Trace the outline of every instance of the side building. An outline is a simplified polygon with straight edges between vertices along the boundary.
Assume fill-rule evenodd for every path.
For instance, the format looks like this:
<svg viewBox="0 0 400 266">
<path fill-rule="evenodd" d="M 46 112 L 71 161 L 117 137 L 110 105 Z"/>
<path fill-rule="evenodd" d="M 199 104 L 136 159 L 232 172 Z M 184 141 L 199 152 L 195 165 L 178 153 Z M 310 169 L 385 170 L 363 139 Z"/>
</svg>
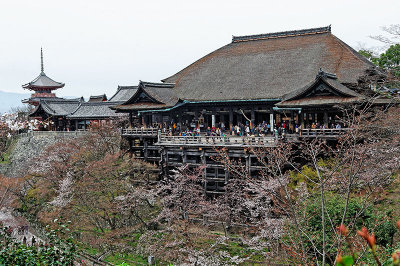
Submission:
<svg viewBox="0 0 400 266">
<path fill-rule="evenodd" d="M 88 102 L 85 102 L 83 98 L 74 99 L 54 98 L 39 99 L 37 105 L 29 116 L 42 122 L 41 124 L 47 127 L 42 126 L 37 130 L 65 131 L 86 130 L 93 126 L 112 122 L 118 120 L 124 120 L 128 121 L 128 114 L 118 113 L 110 108 L 110 107 L 121 104 L 129 99 L 136 91 L 137 86 L 119 86 L 116 92 L 108 101 L 106 95 L 92 96 Z"/>
</svg>

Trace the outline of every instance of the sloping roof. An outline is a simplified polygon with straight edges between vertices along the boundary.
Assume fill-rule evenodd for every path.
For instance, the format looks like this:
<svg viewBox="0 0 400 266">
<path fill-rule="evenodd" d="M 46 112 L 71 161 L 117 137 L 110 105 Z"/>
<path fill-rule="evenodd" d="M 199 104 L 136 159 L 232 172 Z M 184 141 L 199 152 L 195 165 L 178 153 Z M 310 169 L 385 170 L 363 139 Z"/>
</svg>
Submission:
<svg viewBox="0 0 400 266">
<path fill-rule="evenodd" d="M 102 94 L 104 95 L 92 96 L 91 95 L 88 101 L 89 102 L 98 102 L 107 101 L 107 97 L 106 94 Z"/>
<path fill-rule="evenodd" d="M 26 84 L 22 85 L 23 88 L 28 89 L 40 88 L 55 89 L 64 87 L 65 84 L 63 83 L 57 82 L 50 78 L 43 72 L 41 72 L 39 76 L 32 81 Z"/>
<path fill-rule="evenodd" d="M 128 100 L 136 93 L 138 86 L 118 86 L 117 92 L 108 100 L 111 102 L 125 102 Z"/>
<path fill-rule="evenodd" d="M 158 83 L 146 82 L 140 81 L 139 85 L 146 93 L 157 101 L 164 104 L 168 107 L 174 106 L 178 101 L 178 99 L 173 89 L 174 88 L 174 84 L 170 83 Z"/>
<path fill-rule="evenodd" d="M 81 103 L 82 101 L 79 99 L 75 99 L 71 100 L 59 98 L 56 99 L 52 98 L 52 99 L 39 100 L 39 105 L 31 112 L 30 116 L 35 116 L 36 113 L 41 111 L 42 110 L 46 113 L 51 116 L 66 116 L 70 114 L 76 110 Z"/>
<path fill-rule="evenodd" d="M 179 100 L 174 90 L 174 84 L 168 83 L 156 83 L 140 81 L 136 93 L 132 97 L 122 104 L 112 108 L 120 111 L 127 110 L 135 110 L 158 109 L 171 107 L 177 104 Z M 148 98 L 145 102 L 140 98 L 144 94 Z"/>
<path fill-rule="evenodd" d="M 21 101 L 22 103 L 37 102 L 45 100 L 50 100 L 48 99 L 53 100 L 64 100 L 63 98 L 55 97 L 31 97 L 27 99 L 24 99 Z"/>
<path fill-rule="evenodd" d="M 314 81 L 301 88 L 288 93 L 282 96 L 282 101 L 276 104 L 276 106 L 281 107 L 287 107 L 324 105 L 330 105 L 353 102 L 358 101 L 364 99 L 364 96 L 348 88 L 339 82 L 335 74 L 328 73 L 320 70 L 317 75 Z"/>
<path fill-rule="evenodd" d="M 175 83 L 175 90 L 178 98 L 185 100 L 195 100 L 199 101 L 216 100 L 263 99 L 280 98 L 285 94 L 306 85 L 315 78 L 315 73 L 321 68 L 329 72 L 336 73 L 342 83 L 357 83 L 357 79 L 364 74 L 366 70 L 375 66 L 342 41 L 333 35 L 330 27 L 276 33 L 234 37 L 231 43 L 205 56 L 174 75 L 162 81 Z"/>
<path fill-rule="evenodd" d="M 117 113 L 109 108 L 115 104 L 111 102 L 84 102 L 79 105 L 73 113 L 67 116 L 67 118 L 72 119 L 103 119 L 119 117 L 125 116 L 125 114 Z"/>
</svg>

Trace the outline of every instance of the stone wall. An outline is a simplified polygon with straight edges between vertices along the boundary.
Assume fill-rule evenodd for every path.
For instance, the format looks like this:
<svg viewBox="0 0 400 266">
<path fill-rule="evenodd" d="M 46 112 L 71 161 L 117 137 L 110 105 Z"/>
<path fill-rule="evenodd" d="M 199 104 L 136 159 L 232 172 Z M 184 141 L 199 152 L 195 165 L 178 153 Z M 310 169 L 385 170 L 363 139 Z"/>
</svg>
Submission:
<svg viewBox="0 0 400 266">
<path fill-rule="evenodd" d="M 86 132 L 33 132 L 29 133 L 21 134 L 15 137 L 17 139 L 11 150 L 10 155 L 10 164 L 0 164 L 0 174 L 10 177 L 22 177 L 26 175 L 29 168 L 32 164 L 36 158 L 40 157 L 47 148 L 65 139 L 74 138 L 82 136 Z"/>
</svg>

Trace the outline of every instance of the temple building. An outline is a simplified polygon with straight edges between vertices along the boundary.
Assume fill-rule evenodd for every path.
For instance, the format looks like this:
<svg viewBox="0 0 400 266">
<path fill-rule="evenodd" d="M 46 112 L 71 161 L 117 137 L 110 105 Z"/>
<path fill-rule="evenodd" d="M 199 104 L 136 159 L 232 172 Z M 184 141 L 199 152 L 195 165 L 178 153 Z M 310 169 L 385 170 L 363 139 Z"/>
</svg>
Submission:
<svg viewBox="0 0 400 266">
<path fill-rule="evenodd" d="M 283 125 L 292 132 L 296 126 L 306 127 L 318 122 L 326 126 L 337 122 L 338 104 L 352 103 L 363 99 L 361 94 L 351 89 L 359 87 L 359 80 L 364 76 L 378 73 L 373 64 L 345 43 L 331 33 L 331 26 L 327 27 L 245 36 L 233 36 L 232 42 L 212 52 L 175 74 L 159 83 L 140 82 L 136 93 L 127 101 L 115 107 L 116 111 L 130 113 L 130 117 L 141 117 L 137 120 L 144 127 L 168 126 L 172 124 L 181 129 L 193 130 L 198 127 L 204 132 L 209 127 L 215 127 L 222 124 L 231 131 L 235 125 L 248 123 L 252 126 L 267 122 L 272 128 Z"/>
<path fill-rule="evenodd" d="M 41 48 L 41 72 L 37 78 L 30 82 L 21 86 L 24 88 L 29 90 L 34 91 L 30 98 L 22 101 L 23 103 L 27 103 L 36 106 L 38 105 L 40 100 L 42 99 L 57 98 L 53 91 L 60 88 L 63 88 L 65 84 L 55 81 L 47 76 L 44 72 L 43 55 L 43 51 Z"/>
<path fill-rule="evenodd" d="M 371 92 L 371 86 L 385 77 L 373 64 L 333 34 L 329 25 L 328 27 L 244 36 L 234 36 L 230 43 L 212 52 L 159 83 L 140 81 L 134 94 L 126 101 L 113 107 L 117 112 L 129 113 L 131 127 L 122 130 L 122 135 L 130 142 L 130 151 L 137 158 L 159 164 L 163 175 L 170 175 L 174 168 L 184 165 L 191 167 L 204 166 L 204 189 L 206 193 L 215 194 L 224 193 L 224 188 L 231 175 L 223 163 L 216 161 L 219 149 L 223 148 L 229 159 L 243 164 L 250 177 L 258 175 L 261 166 L 256 155 L 248 151 L 253 147 L 275 147 L 280 139 L 296 142 L 305 139 L 320 137 L 328 141 L 335 142 L 347 129 L 342 120 L 343 112 L 342 108 L 365 102 Z M 380 105 L 390 104 L 390 99 L 382 99 L 374 102 Z"/>
<path fill-rule="evenodd" d="M 111 109 L 110 107 L 120 104 L 128 100 L 136 91 L 136 86 L 119 86 L 116 93 L 108 100 L 105 94 L 98 96 L 91 96 L 86 103 L 83 97 L 75 99 L 69 99 L 53 97 L 38 99 L 37 105 L 30 114 L 31 117 L 41 121 L 48 126 L 45 128 L 42 127 L 38 130 L 64 131 L 87 130 L 93 125 L 99 125 L 113 121 L 122 119 L 128 121 L 128 114 L 118 113 Z"/>
</svg>

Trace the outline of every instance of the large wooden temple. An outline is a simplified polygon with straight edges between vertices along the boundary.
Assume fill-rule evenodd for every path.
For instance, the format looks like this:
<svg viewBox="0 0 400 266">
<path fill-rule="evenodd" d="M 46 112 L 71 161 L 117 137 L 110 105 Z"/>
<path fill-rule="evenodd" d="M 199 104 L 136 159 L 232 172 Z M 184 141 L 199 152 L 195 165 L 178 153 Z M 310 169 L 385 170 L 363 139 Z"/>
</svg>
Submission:
<svg viewBox="0 0 400 266">
<path fill-rule="evenodd" d="M 122 135 L 129 140 L 132 153 L 139 158 L 160 164 L 163 174 L 168 174 L 171 168 L 184 164 L 195 166 L 205 164 L 205 190 L 210 193 L 221 193 L 230 175 L 223 166 L 211 159 L 216 155 L 215 147 L 226 147 L 231 158 L 242 158 L 250 174 L 256 174 L 259 169 L 255 156 L 247 153 L 245 147 L 257 145 L 274 145 L 278 131 L 296 139 L 321 135 L 327 138 L 336 138 L 346 125 L 340 124 L 341 106 L 364 102 L 375 83 L 365 84 L 365 77 L 382 77 L 382 73 L 369 61 L 333 34 L 329 25 L 328 27 L 244 36 L 234 36 L 230 43 L 212 52 L 173 75 L 158 82 L 150 82 L 140 81 L 137 86 L 119 87 L 117 93 L 108 100 L 104 97 L 93 97 L 91 102 L 40 99 L 32 115 L 46 119 L 50 117 L 59 123 L 56 130 L 73 130 L 86 129 L 89 121 L 122 116 L 130 122 L 129 128 L 122 129 Z M 378 104 L 388 104 L 388 101 L 382 100 Z M 373 82 L 379 82 L 379 78 L 375 78 Z"/>
<path fill-rule="evenodd" d="M 199 127 L 202 131 L 221 123 L 231 130 L 234 125 L 248 121 L 253 125 L 265 122 L 273 127 L 286 122 L 288 128 L 302 125 L 304 128 L 313 123 L 327 124 L 334 123 L 336 112 L 335 105 L 362 100 L 363 95 L 350 89 L 357 86 L 361 77 L 376 71 L 375 66 L 349 46 L 332 34 L 330 26 L 321 28 L 245 36 L 233 37 L 232 42 L 205 56 L 172 76 L 165 79 L 160 83 L 140 82 L 136 93 L 126 102 L 115 107 L 116 111 L 130 113 L 132 117 L 139 116 L 142 127 L 148 127 L 165 124 L 174 124 L 179 127 L 193 129 Z"/>
</svg>

